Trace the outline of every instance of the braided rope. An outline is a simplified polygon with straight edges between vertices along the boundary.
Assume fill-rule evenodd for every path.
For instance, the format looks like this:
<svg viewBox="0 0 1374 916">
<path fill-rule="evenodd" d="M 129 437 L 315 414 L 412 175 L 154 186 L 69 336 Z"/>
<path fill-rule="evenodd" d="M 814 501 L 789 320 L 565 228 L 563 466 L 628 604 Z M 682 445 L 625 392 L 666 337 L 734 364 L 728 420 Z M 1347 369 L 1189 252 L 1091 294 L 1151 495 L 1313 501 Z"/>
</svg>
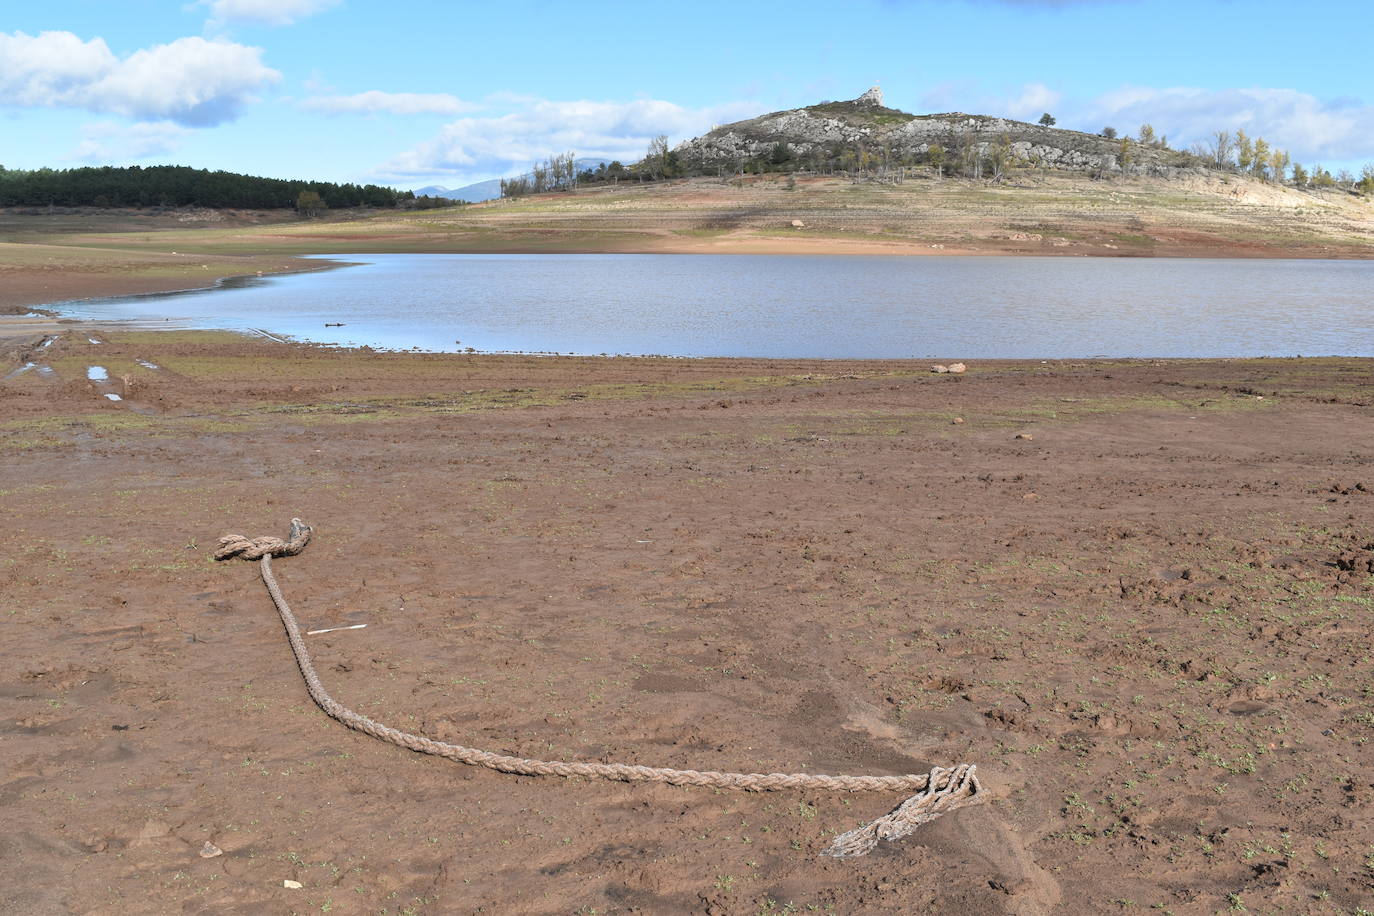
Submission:
<svg viewBox="0 0 1374 916">
<path fill-rule="evenodd" d="M 303 640 L 302 633 L 272 571 L 271 557 L 298 555 L 309 542 L 314 529 L 293 518 L 290 538 L 226 536 L 220 539 L 214 556 L 218 561 L 235 557 L 260 560 L 260 574 L 278 611 L 294 655 L 312 700 L 328 715 L 352 729 L 411 750 L 501 772 L 520 775 L 574 777 L 757 791 L 811 789 L 826 791 L 900 791 L 916 793 L 887 814 L 869 824 L 837 837 L 825 854 L 838 857 L 865 856 L 881 840 L 896 840 L 943 813 L 983 801 L 984 793 L 974 765 L 962 764 L 951 768 L 933 767 L 929 773 L 897 776 L 866 776 L 772 773 L 768 774 L 686 770 L 634 765 L 547 761 L 509 756 L 443 742 L 398 730 L 355 712 L 333 699 L 324 688 Z"/>
</svg>

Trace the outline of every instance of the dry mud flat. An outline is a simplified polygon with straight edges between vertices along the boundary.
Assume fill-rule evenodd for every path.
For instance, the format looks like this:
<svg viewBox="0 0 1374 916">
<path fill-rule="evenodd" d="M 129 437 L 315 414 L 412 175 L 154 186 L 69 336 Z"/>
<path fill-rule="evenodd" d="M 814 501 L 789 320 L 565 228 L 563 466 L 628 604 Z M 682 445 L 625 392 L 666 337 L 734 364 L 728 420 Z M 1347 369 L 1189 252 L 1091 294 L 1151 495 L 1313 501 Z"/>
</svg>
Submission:
<svg viewBox="0 0 1374 916">
<path fill-rule="evenodd" d="M 538 359 L 331 352 L 207 334 L 68 333 L 12 348 L 0 388 L 6 549 L 0 555 L 5 664 L 0 671 L 0 911 L 19 913 L 739 913 L 1360 912 L 1374 897 L 1374 683 L 1370 658 L 1374 516 L 1370 360 L 973 364 L 963 378 L 904 363 Z M 445 740 L 527 756 L 727 769 L 893 774 L 964 761 L 978 763 L 991 803 L 954 813 L 858 861 L 819 858 L 832 836 L 889 809 L 897 796 L 757 793 L 509 777 L 420 756 L 339 727 L 310 704 L 254 567 L 208 559 L 219 534 L 283 534 L 293 514 L 319 526 L 315 544 L 275 568 L 307 629 L 368 625 L 307 637 L 326 684 L 339 700 L 376 719 Z"/>
</svg>

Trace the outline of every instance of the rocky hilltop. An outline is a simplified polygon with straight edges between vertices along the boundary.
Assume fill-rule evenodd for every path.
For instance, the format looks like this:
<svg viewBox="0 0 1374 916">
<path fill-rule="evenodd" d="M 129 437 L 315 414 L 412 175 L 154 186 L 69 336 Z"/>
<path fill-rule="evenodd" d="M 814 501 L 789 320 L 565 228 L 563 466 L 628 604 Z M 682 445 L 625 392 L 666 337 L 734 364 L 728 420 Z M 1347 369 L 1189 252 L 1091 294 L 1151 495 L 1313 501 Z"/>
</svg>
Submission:
<svg viewBox="0 0 1374 916">
<path fill-rule="evenodd" d="M 814 170 L 866 168 L 878 163 L 888 167 L 934 164 L 943 170 L 982 175 L 1001 164 L 999 152 L 1008 164 L 1098 174 L 1172 175 L 1180 170 L 1199 171 L 1205 162 L 1197 157 L 1156 144 L 1145 144 L 991 116 L 950 113 L 917 115 L 884 106 L 882 91 L 875 86 L 852 101 L 825 102 L 716 127 L 705 135 L 680 144 L 673 152 L 687 172 L 713 173 L 732 169 L 750 171 L 752 164 L 780 165 L 787 162 Z"/>
</svg>

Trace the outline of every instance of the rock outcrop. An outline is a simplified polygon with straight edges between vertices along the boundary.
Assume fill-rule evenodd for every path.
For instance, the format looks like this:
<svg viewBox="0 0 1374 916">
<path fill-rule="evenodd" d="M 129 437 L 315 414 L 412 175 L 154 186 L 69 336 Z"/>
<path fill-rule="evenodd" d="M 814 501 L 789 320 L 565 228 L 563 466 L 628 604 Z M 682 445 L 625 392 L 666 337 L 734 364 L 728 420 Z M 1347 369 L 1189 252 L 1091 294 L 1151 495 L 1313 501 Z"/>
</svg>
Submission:
<svg viewBox="0 0 1374 916">
<path fill-rule="evenodd" d="M 1123 172 L 1123 141 L 998 117 L 957 113 L 918 115 L 884 107 L 882 91 L 876 86 L 852 101 L 822 103 L 724 125 L 676 147 L 674 152 L 687 170 L 710 173 L 776 157 L 781 149 L 801 165 L 833 164 L 848 150 L 857 155 L 860 151 L 911 163 L 926 161 L 933 146 L 943 147 L 947 167 L 961 160 L 987 159 L 994 146 L 1006 145 L 1014 165 L 1102 174 Z M 1182 172 L 1201 173 L 1200 162 L 1188 154 L 1162 147 L 1126 141 L 1124 170 L 1131 173 L 1174 176 Z"/>
<path fill-rule="evenodd" d="M 881 87 L 875 86 L 869 89 L 856 99 L 855 103 L 859 105 L 867 105 L 880 108 L 884 107 L 884 99 Z"/>
</svg>

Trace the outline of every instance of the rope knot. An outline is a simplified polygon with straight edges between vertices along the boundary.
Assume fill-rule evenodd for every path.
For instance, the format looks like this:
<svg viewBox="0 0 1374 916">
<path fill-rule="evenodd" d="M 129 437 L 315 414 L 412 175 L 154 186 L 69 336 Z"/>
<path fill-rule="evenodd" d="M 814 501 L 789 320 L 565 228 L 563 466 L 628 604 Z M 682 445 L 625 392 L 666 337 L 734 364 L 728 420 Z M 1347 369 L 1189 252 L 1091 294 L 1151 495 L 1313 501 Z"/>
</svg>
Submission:
<svg viewBox="0 0 1374 916">
<path fill-rule="evenodd" d="M 252 539 L 236 534 L 230 534 L 220 538 L 214 556 L 217 561 L 238 557 L 249 560 L 256 560 L 266 556 L 293 556 L 302 552 L 309 542 L 313 531 L 312 527 L 304 523 L 298 518 L 292 518 L 290 534 L 286 540 L 271 536 L 264 536 Z"/>
</svg>

